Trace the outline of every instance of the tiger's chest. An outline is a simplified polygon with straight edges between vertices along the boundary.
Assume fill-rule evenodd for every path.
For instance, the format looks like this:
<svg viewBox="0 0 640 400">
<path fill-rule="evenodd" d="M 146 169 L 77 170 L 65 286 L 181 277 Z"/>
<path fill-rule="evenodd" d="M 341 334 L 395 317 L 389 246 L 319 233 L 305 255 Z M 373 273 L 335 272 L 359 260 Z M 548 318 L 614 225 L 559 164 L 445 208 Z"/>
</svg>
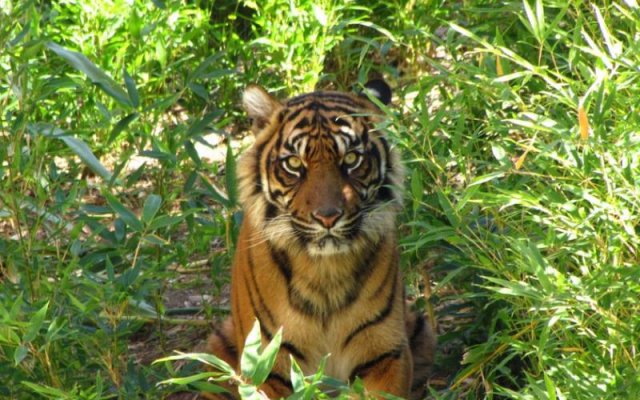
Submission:
<svg viewBox="0 0 640 400">
<path fill-rule="evenodd" d="M 348 380 L 354 368 L 366 354 L 370 354 L 386 340 L 397 340 L 397 335 L 380 335 L 380 331 L 398 330 L 403 324 L 397 316 L 401 311 L 397 258 L 394 241 L 390 239 L 379 242 L 366 251 L 350 257 L 312 259 L 278 251 L 268 247 L 246 249 L 250 259 L 245 263 L 245 276 L 236 281 L 243 282 L 256 289 L 254 293 L 247 293 L 255 317 L 271 332 L 283 327 L 283 348 L 296 359 L 305 374 L 313 374 L 326 356 L 325 374 L 341 380 Z M 257 261 L 271 259 L 271 263 Z"/>
</svg>

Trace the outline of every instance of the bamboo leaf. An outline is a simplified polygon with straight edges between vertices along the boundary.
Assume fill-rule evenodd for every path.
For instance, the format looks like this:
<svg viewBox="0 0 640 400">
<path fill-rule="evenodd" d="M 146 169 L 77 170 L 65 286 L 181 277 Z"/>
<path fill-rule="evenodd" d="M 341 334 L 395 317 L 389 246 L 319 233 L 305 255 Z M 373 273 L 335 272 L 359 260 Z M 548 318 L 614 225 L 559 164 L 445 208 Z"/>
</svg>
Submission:
<svg viewBox="0 0 640 400">
<path fill-rule="evenodd" d="M 64 142 L 87 166 L 104 180 L 108 182 L 112 179 L 112 174 L 104 167 L 93 153 L 87 144 L 77 138 L 69 136 L 58 136 L 58 138 Z"/>
<path fill-rule="evenodd" d="M 134 108 L 137 108 L 139 105 L 139 94 L 134 80 L 129 74 L 125 68 L 123 68 L 123 72 L 125 83 L 129 97 Z"/>
<path fill-rule="evenodd" d="M 162 203 L 162 197 L 158 195 L 154 194 L 150 194 L 145 200 L 143 208 L 142 217 L 142 222 L 149 223 L 153 219 L 160 207 Z"/>
<path fill-rule="evenodd" d="M 107 145 L 111 144 L 118 137 L 122 131 L 128 127 L 131 123 L 139 118 L 139 114 L 136 112 L 129 114 L 116 123 L 116 124 L 112 130 L 107 141 Z"/>
<path fill-rule="evenodd" d="M 236 162 L 234 154 L 232 149 L 230 140 L 227 140 L 227 147 L 225 169 L 225 184 L 227 192 L 228 201 L 230 202 L 229 206 L 232 207 L 236 204 L 238 195 L 238 189 L 236 171 Z"/>
<path fill-rule="evenodd" d="M 105 193 L 105 197 L 109 205 L 113 211 L 115 211 L 126 224 L 136 231 L 141 231 L 144 229 L 143 225 L 133 212 L 126 208 L 122 203 L 118 201 L 116 197 L 108 193 Z"/>
<path fill-rule="evenodd" d="M 74 51 L 69 50 L 53 42 L 48 42 L 47 47 L 55 53 L 66 60 L 70 65 L 86 75 L 89 79 L 107 94 L 123 106 L 129 107 L 133 106 L 128 94 L 109 76 L 82 54 Z"/>
<path fill-rule="evenodd" d="M 49 302 L 47 302 L 34 314 L 29 323 L 27 332 L 25 334 L 22 338 L 23 342 L 30 342 L 34 340 L 39 333 L 42 326 L 48 310 Z"/>
</svg>

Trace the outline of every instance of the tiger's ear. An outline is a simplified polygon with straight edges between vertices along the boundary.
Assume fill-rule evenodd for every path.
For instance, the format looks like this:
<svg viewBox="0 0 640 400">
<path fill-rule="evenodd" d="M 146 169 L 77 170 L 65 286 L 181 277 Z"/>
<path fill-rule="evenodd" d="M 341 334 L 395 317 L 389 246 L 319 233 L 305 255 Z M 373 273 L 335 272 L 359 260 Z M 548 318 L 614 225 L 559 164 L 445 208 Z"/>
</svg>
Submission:
<svg viewBox="0 0 640 400">
<path fill-rule="evenodd" d="M 369 81 L 364 85 L 365 89 L 363 95 L 366 93 L 378 99 L 382 104 L 387 105 L 391 102 L 392 92 L 388 84 L 382 79 L 375 79 Z"/>
<path fill-rule="evenodd" d="M 253 130 L 256 135 L 269 121 L 272 115 L 282 107 L 280 103 L 260 86 L 251 84 L 245 90 L 242 99 L 243 107 L 249 116 L 253 121 Z"/>
</svg>

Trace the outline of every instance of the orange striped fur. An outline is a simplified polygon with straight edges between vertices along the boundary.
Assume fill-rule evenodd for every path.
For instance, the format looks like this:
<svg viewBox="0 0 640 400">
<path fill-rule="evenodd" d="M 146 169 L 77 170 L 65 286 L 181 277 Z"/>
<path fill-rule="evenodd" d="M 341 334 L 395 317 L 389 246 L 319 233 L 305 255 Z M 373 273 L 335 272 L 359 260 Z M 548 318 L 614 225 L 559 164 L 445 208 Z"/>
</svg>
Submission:
<svg viewBox="0 0 640 400">
<path fill-rule="evenodd" d="M 349 382 L 360 376 L 369 394 L 384 391 L 404 398 L 421 396 L 433 358 L 434 338 L 424 319 L 407 311 L 399 266 L 395 222 L 395 214 L 401 203 L 402 167 L 397 153 L 375 126 L 382 116 L 378 108 L 364 96 L 339 92 L 314 92 L 279 102 L 258 86 L 251 86 L 244 92 L 243 103 L 253 121 L 256 142 L 242 157 L 238 165 L 241 202 L 245 211 L 232 271 L 231 316 L 209 340 L 209 351 L 224 359 L 237 368 L 245 339 L 255 320 L 259 320 L 265 341 L 283 326 L 283 343 L 274 369 L 262 389 L 269 398 L 285 397 L 291 393 L 289 356 L 293 356 L 306 374 L 314 373 L 323 357 L 330 353 L 325 370 L 326 375 Z M 371 93 L 387 103 L 391 93 L 383 81 L 371 84 Z"/>
</svg>

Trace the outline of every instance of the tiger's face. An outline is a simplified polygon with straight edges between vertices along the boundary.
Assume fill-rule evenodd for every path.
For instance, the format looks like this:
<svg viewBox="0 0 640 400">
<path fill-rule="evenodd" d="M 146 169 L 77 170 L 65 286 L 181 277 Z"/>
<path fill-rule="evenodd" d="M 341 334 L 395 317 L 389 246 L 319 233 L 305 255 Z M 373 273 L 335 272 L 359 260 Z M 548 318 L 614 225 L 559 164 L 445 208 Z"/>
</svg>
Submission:
<svg viewBox="0 0 640 400">
<path fill-rule="evenodd" d="M 326 256 L 358 251 L 377 242 L 380 238 L 394 229 L 394 206 L 401 202 L 398 186 L 402 178 L 402 170 L 397 156 L 375 125 L 380 119 L 380 110 L 364 97 L 342 92 L 315 92 L 295 97 L 283 103 L 278 102 L 258 86 L 251 86 L 244 93 L 243 101 L 249 116 L 253 118 L 256 142 L 239 163 L 241 201 L 251 222 L 264 236 L 258 235 L 280 248 L 306 251 L 310 256 Z M 384 82 L 377 81 L 373 93 L 388 101 L 390 91 Z"/>
</svg>

